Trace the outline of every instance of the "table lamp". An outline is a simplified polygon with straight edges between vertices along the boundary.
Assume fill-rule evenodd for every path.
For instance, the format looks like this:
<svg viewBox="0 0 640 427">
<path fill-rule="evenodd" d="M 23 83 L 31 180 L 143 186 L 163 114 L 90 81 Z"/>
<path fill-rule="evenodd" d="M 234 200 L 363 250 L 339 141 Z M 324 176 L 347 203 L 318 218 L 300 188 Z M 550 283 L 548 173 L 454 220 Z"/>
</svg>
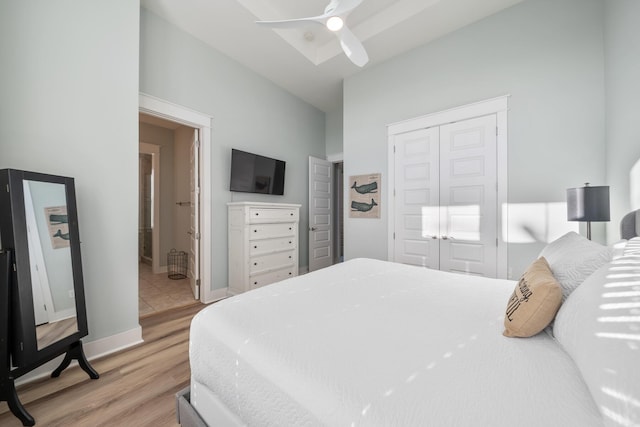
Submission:
<svg viewBox="0 0 640 427">
<path fill-rule="evenodd" d="M 586 182 L 584 187 L 574 188 L 567 189 L 567 221 L 582 221 L 587 222 L 587 238 L 591 241 L 591 222 L 595 222 L 610 221 L 609 186 L 590 186 Z"/>
</svg>

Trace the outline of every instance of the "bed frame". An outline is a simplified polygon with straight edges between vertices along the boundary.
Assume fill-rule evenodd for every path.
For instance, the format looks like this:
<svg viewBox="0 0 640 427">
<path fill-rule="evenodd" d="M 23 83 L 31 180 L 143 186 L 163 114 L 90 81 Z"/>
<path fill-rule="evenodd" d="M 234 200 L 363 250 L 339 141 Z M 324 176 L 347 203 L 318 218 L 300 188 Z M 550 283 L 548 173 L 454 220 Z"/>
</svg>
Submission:
<svg viewBox="0 0 640 427">
<path fill-rule="evenodd" d="M 176 393 L 176 414 L 177 422 L 183 427 L 207 427 L 207 424 L 202 419 L 195 409 L 190 405 L 190 386 Z"/>
</svg>

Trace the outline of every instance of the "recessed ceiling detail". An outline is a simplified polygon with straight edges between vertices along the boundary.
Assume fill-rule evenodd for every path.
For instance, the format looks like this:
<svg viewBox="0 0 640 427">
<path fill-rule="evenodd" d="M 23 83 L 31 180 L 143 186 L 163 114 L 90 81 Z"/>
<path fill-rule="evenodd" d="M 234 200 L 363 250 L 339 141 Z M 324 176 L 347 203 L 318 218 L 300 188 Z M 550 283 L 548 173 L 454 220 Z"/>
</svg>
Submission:
<svg viewBox="0 0 640 427">
<path fill-rule="evenodd" d="M 369 61 L 368 54 L 360 41 L 346 25 L 346 21 L 350 13 L 360 5 L 363 0 L 331 0 L 331 2 L 326 6 L 322 15 L 282 20 L 262 21 L 257 21 L 256 24 L 276 29 L 291 30 L 297 30 L 301 29 L 305 30 L 307 35 L 306 28 L 310 25 L 321 26 L 337 36 L 341 47 L 346 56 L 357 66 L 362 67 Z"/>
<path fill-rule="evenodd" d="M 318 14 L 318 10 L 322 10 L 322 5 L 312 11 L 311 7 L 324 2 L 324 0 L 314 0 L 306 2 L 304 10 L 299 6 L 293 10 L 291 3 L 302 3 L 289 0 L 273 0 L 269 2 L 258 0 L 238 0 L 245 8 L 257 17 L 259 21 L 265 21 L 273 23 L 272 27 L 277 34 L 314 64 L 319 65 L 344 52 L 340 43 L 330 36 L 317 37 L 317 42 L 312 46 L 299 44 L 300 33 L 317 32 L 317 23 L 321 21 L 324 26 L 327 17 Z M 349 2 L 355 4 L 353 14 L 349 9 L 344 16 L 349 15 L 349 26 L 354 37 L 362 42 L 391 28 L 414 16 L 442 0 L 362 0 Z M 366 10 L 361 13 L 357 10 L 361 4 L 367 6 Z M 329 10 L 334 2 L 333 0 L 325 10 Z M 294 13 L 307 13 L 307 15 L 291 15 Z M 277 23 L 285 24 L 278 27 Z"/>
</svg>

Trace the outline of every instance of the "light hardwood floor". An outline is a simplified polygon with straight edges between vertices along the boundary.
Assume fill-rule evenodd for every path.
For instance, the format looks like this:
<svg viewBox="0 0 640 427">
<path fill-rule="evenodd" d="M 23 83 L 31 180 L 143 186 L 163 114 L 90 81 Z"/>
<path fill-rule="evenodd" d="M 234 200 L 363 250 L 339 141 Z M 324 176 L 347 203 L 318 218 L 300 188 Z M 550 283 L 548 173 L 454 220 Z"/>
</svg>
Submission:
<svg viewBox="0 0 640 427">
<path fill-rule="evenodd" d="M 192 317 L 205 306 L 196 302 L 191 305 L 141 319 L 144 343 L 121 352 L 91 361 L 92 366 L 100 373 L 100 379 L 92 380 L 77 366 L 66 369 L 59 378 L 48 378 L 20 386 L 17 391 L 21 401 L 27 410 L 36 420 L 36 426 L 75 426 L 79 427 L 108 426 L 177 426 L 175 411 L 175 393 L 188 386 L 190 374 L 188 355 L 189 328 Z M 10 412 L 6 403 L 2 402 L 0 406 L 0 426 L 19 426 L 23 425 Z"/>
</svg>

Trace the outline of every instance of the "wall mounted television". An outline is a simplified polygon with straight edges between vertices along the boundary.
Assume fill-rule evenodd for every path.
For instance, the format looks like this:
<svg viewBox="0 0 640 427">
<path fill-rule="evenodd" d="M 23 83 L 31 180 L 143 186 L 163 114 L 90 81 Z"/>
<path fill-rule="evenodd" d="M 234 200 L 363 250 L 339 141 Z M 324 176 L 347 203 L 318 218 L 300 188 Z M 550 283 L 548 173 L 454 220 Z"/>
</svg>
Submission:
<svg viewBox="0 0 640 427">
<path fill-rule="evenodd" d="M 232 148 L 231 165 L 230 190 L 237 192 L 260 193 L 264 194 L 283 195 L 284 191 L 285 167 L 285 161 L 275 159 L 235 149 Z"/>
</svg>

